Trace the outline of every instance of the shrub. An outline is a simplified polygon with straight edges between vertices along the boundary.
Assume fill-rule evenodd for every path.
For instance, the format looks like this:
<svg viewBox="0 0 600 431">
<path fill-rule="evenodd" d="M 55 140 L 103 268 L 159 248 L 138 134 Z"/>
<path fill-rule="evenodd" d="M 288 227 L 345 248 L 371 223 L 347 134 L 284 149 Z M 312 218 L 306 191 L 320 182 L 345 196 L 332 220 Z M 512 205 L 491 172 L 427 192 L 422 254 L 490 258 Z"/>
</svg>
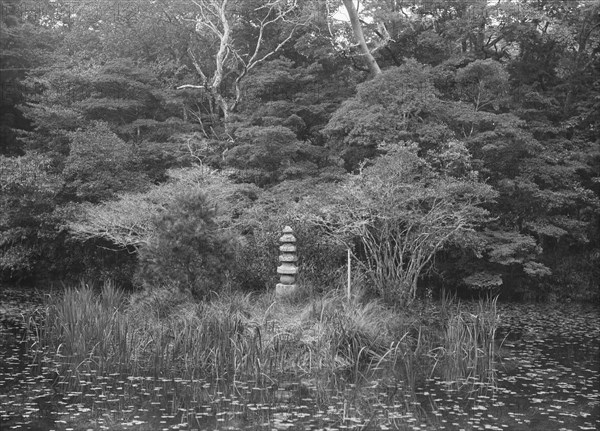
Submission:
<svg viewBox="0 0 600 431">
<path fill-rule="evenodd" d="M 171 206 L 154 220 L 155 234 L 139 251 L 140 266 L 137 275 L 137 280 L 147 287 L 169 285 L 181 290 L 190 291 L 196 298 L 204 298 L 212 291 L 217 291 L 223 284 L 233 258 L 232 240 L 214 222 L 215 208 L 210 206 L 205 195 L 200 192 L 195 191 L 183 193 L 175 198 Z"/>
<path fill-rule="evenodd" d="M 320 196 L 316 195 L 304 202 L 306 206 L 304 217 L 338 240 L 351 246 L 357 243 L 358 261 L 382 298 L 403 305 L 408 305 L 416 299 L 418 280 L 428 269 L 435 254 L 445 246 L 452 243 L 459 244 L 475 227 L 486 219 L 487 211 L 479 205 L 494 198 L 494 191 L 478 180 L 475 174 L 457 178 L 445 172 L 439 173 L 424 159 L 420 157 L 414 145 L 400 145 L 380 147 L 388 152 L 356 175 L 349 175 L 345 181 L 329 189 L 322 189 Z"/>
</svg>

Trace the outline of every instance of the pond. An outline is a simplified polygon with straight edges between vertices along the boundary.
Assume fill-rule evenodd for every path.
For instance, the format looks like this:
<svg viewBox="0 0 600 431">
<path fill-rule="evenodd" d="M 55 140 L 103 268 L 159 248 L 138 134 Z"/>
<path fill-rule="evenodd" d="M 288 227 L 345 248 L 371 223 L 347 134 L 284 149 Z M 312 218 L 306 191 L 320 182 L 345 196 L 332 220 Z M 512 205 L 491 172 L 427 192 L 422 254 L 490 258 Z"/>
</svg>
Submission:
<svg viewBox="0 0 600 431">
<path fill-rule="evenodd" d="M 497 357 L 491 383 L 445 381 L 440 378 L 424 379 L 411 391 L 405 391 L 403 382 L 381 377 L 355 384 L 344 381 L 289 380 L 237 381 L 232 382 L 134 377 L 117 374 L 106 374 L 81 366 L 59 376 L 56 363 L 34 360 L 29 350 L 23 317 L 29 307 L 36 307 L 29 293 L 4 288 L 0 295 L 0 429 L 5 430 L 264 430 L 363 429 L 438 430 L 596 430 L 600 419 L 599 375 L 600 371 L 600 311 L 593 306 L 577 304 L 498 304 L 501 322 L 497 335 Z"/>
</svg>

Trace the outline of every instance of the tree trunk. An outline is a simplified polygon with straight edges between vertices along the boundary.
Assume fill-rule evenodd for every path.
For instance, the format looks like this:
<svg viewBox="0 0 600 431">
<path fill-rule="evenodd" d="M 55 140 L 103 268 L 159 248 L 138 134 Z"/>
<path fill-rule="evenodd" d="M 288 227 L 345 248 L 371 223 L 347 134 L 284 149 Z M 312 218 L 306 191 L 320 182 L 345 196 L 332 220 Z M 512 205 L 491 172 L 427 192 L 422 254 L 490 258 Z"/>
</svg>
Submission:
<svg viewBox="0 0 600 431">
<path fill-rule="evenodd" d="M 231 31 L 226 11 L 228 0 L 222 0 L 222 1 L 217 10 L 219 16 L 219 20 L 222 27 L 219 49 L 215 58 L 215 64 L 216 66 L 210 87 L 213 97 L 221 109 L 224 117 L 224 122 L 227 124 L 229 117 L 230 111 L 228 102 L 222 94 L 220 89 L 224 74 L 224 63 L 228 56 L 228 50 L 230 49 L 231 39 Z"/>
<path fill-rule="evenodd" d="M 370 71 L 373 76 L 381 75 L 381 70 L 375 59 L 371 53 L 366 43 L 360 22 L 358 17 L 358 13 L 353 3 L 353 0 L 342 0 L 349 16 L 355 38 L 359 45 L 362 53 L 366 60 Z"/>
</svg>

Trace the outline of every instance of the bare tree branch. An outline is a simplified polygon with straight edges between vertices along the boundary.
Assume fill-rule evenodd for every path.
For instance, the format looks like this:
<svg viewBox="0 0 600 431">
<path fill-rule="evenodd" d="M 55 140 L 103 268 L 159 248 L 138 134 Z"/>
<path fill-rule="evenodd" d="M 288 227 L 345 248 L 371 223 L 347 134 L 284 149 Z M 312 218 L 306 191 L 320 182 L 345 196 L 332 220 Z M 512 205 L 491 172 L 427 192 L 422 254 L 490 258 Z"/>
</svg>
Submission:
<svg viewBox="0 0 600 431">
<path fill-rule="evenodd" d="M 298 7 L 298 0 L 289 1 L 277 0 L 269 0 L 253 10 L 259 14 L 259 18 L 251 19 L 250 24 L 258 29 L 258 34 L 247 52 L 243 52 L 235 43 L 233 34 L 236 17 L 235 11 L 230 7 L 229 0 L 189 0 L 196 8 L 196 32 L 206 29 L 217 38 L 219 45 L 212 59 L 214 70 L 209 79 L 193 51 L 189 49 L 188 54 L 203 84 L 197 87 L 187 84 L 177 87 L 181 89 L 206 87 L 222 112 L 226 123 L 232 111 L 233 113 L 242 99 L 241 83 L 251 69 L 264 62 L 280 51 L 292 38 L 298 26 L 305 25 L 303 21 L 295 18 Z M 275 47 L 265 50 L 265 36 L 267 29 L 284 22 L 290 24 L 284 38 Z M 232 74 L 236 76 L 233 82 L 233 88 L 225 88 L 225 78 Z"/>
</svg>

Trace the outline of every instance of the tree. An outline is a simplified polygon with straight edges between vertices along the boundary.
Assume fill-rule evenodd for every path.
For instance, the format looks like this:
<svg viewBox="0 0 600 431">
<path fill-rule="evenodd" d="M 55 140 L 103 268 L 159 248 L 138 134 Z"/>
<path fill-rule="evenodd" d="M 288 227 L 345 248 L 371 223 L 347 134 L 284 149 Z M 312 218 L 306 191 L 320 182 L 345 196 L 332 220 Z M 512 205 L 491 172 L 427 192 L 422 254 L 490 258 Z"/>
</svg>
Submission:
<svg viewBox="0 0 600 431">
<path fill-rule="evenodd" d="M 355 6 L 353 0 L 342 0 L 344 6 L 348 14 L 352 28 L 354 36 L 360 48 L 360 50 L 365 59 L 372 76 L 376 76 L 381 74 L 381 70 L 377 62 L 370 51 L 369 47 L 367 46 L 360 21 L 358 16 L 358 12 Z"/>
<path fill-rule="evenodd" d="M 218 227 L 214 221 L 215 212 L 203 194 L 182 193 L 177 196 L 169 207 L 153 221 L 155 234 L 149 242 L 141 248 L 139 257 L 140 265 L 137 275 L 138 280 L 147 287 L 167 286 L 189 291 L 196 297 L 204 298 L 212 292 L 218 292 L 224 283 L 226 275 L 233 258 L 233 249 L 227 236 Z"/>
<path fill-rule="evenodd" d="M 119 192 L 117 199 L 96 204 L 86 203 L 78 206 L 79 211 L 69 222 L 68 226 L 72 235 L 84 242 L 92 240 L 102 240 L 107 241 L 122 249 L 137 250 L 149 244 L 154 236 L 153 220 L 158 219 L 166 209 L 172 207 L 180 194 L 189 195 L 204 193 L 208 201 L 208 205 L 217 209 L 213 220 L 222 228 L 226 228 L 250 206 L 260 192 L 256 186 L 241 184 L 235 184 L 223 173 L 213 170 L 208 170 L 203 167 L 195 167 L 172 169 L 168 171 L 168 180 L 158 185 L 152 185 L 144 192 Z"/>
<path fill-rule="evenodd" d="M 79 129 L 68 134 L 71 142 L 69 154 L 66 159 L 63 173 L 67 188 L 73 188 L 77 199 L 96 203 L 114 197 L 117 192 L 140 190 L 147 186 L 148 182 L 143 173 L 136 169 L 137 160 L 133 148 L 113 133 L 105 123 L 98 122 L 85 129 Z"/>
<path fill-rule="evenodd" d="M 194 11 L 195 17 L 182 17 L 183 21 L 193 22 L 198 40 L 215 48 L 209 68 L 202 66 L 207 58 L 200 59 L 195 52 L 196 47 L 189 47 L 188 54 L 198 76 L 200 84 L 185 84 L 178 88 L 199 88 L 207 91 L 220 109 L 226 123 L 242 98 L 241 83 L 250 71 L 280 51 L 291 39 L 298 26 L 303 24 L 300 5 L 297 1 L 280 0 L 270 1 L 236 2 L 228 0 L 202 0 L 193 2 L 196 7 Z M 280 37 L 276 40 L 267 38 L 272 31 L 278 32 Z M 239 31 L 244 32 L 243 43 L 238 35 Z"/>
<path fill-rule="evenodd" d="M 39 5 L 33 4 L 25 0 L 1 0 L 0 5 L 0 63 L 1 67 L 0 80 L 0 154 L 10 156 L 22 156 L 24 152 L 23 146 L 18 138 L 20 129 L 27 129 L 31 126 L 18 107 L 25 101 L 26 88 L 23 82 L 30 69 L 51 63 L 53 49 L 59 38 L 55 33 L 43 27 L 34 21 L 27 12 L 37 9 Z"/>
<path fill-rule="evenodd" d="M 599 200 L 587 178 L 591 178 L 594 158 L 590 142 L 584 138 L 570 139 L 555 134 L 559 129 L 548 119 L 541 119 L 542 104 L 532 110 L 524 108 L 525 99 L 516 100 L 510 90 L 510 75 L 501 63 L 490 59 L 455 63 L 446 63 L 433 68 L 409 59 L 400 67 L 387 68 L 378 78 L 360 84 L 354 97 L 345 101 L 332 117 L 326 129 L 332 148 L 339 148 L 349 170 L 360 168 L 361 162 L 377 157 L 377 144 L 408 140 L 417 143 L 421 155 L 430 154 L 426 159 L 433 161 L 442 150 L 444 142 L 461 139 L 473 158 L 472 164 L 499 193 L 497 203 L 488 203 L 487 207 L 497 220 L 486 224 L 487 230 L 477 234 L 478 253 L 462 251 L 461 265 L 450 265 L 452 275 L 448 272 L 446 281 L 458 285 L 475 281 L 483 287 L 483 276 L 472 278 L 473 273 L 488 274 L 487 280 L 528 288 L 540 285 L 551 272 L 550 250 L 555 249 L 555 242 L 584 245 L 594 234 L 592 214 Z M 443 259 L 437 259 L 441 274 Z M 545 100 L 530 93 L 535 101 Z M 574 217 L 573 207 L 581 211 Z M 529 119 L 534 111 L 537 117 Z"/>
<path fill-rule="evenodd" d="M 109 201 L 94 205 L 88 203 L 79 207 L 79 212 L 69 224 L 70 233 L 80 241 L 106 241 L 121 249 L 137 253 L 139 263 L 135 283 L 151 288 L 162 285 L 191 290 L 197 297 L 203 297 L 211 291 L 219 291 L 225 279 L 225 273 L 236 270 L 233 260 L 235 249 L 233 242 L 236 218 L 250 207 L 257 198 L 260 191 L 257 187 L 234 184 L 222 174 L 197 167 L 170 170 L 169 182 L 153 186 L 144 193 L 121 193 L 117 201 Z"/>
<path fill-rule="evenodd" d="M 345 182 L 326 191 L 326 196 L 308 202 L 313 222 L 326 228 L 340 241 L 358 244 L 361 264 L 381 297 L 406 306 L 416 299 L 418 282 L 436 254 L 450 243 L 466 245 L 475 228 L 484 223 L 489 213 L 481 205 L 492 200 L 495 196 L 492 188 L 480 182 L 471 169 L 467 151 L 455 151 L 464 147 L 459 142 L 449 142 L 437 160 L 443 162 L 443 168 L 438 170 L 418 155 L 417 145 L 399 143 L 381 148 L 387 153 L 375 159 L 372 165 L 355 175 L 349 175 Z M 455 158 L 456 154 L 464 154 L 460 159 Z"/>
<path fill-rule="evenodd" d="M 31 154 L 23 156 L 10 158 L 0 155 L 0 280 L 25 280 L 38 270 L 46 276 L 48 271 L 40 271 L 40 263 L 53 255 L 50 245 L 59 234 L 57 229 L 58 219 L 53 213 L 56 207 L 55 197 L 61 186 L 60 178 L 49 173 L 49 159 L 43 156 Z"/>
<path fill-rule="evenodd" d="M 420 142 L 425 150 L 453 136 L 451 132 L 442 119 L 443 105 L 438 96 L 438 92 L 434 85 L 432 69 L 411 59 L 401 66 L 388 69 L 374 79 L 360 84 L 354 97 L 346 100 L 333 115 L 324 130 L 325 134 L 330 137 L 330 146 L 341 149 L 341 155 L 345 159 L 347 168 L 351 170 L 356 168 L 364 158 L 374 156 L 377 145 L 385 142 L 389 143 L 401 140 Z"/>
<path fill-rule="evenodd" d="M 27 105 L 21 108 L 25 116 L 31 120 L 33 130 L 26 133 L 25 141 L 28 149 L 42 152 L 53 159 L 56 171 L 72 176 L 74 167 L 68 172 L 63 172 L 67 163 L 73 163 L 76 157 L 82 163 L 81 157 L 86 154 L 90 159 L 84 162 L 92 165 L 105 166 L 112 176 L 120 163 L 129 163 L 128 169 L 137 172 L 138 181 L 145 176 L 149 182 L 163 180 L 167 168 L 178 163 L 190 163 L 184 159 L 189 150 L 183 142 L 168 142 L 171 138 L 183 134 L 192 134 L 201 128 L 183 121 L 182 102 L 173 102 L 164 85 L 147 65 L 135 65 L 128 59 L 112 59 L 101 66 L 72 64 L 61 69 L 49 68 L 42 70 L 33 70 L 30 77 L 26 82 L 31 91 Z M 113 168 L 107 161 L 101 161 L 92 153 L 80 152 L 78 156 L 69 155 L 74 148 L 81 149 L 81 145 L 96 146 L 99 153 L 115 150 L 116 141 L 120 141 L 122 159 L 117 158 Z M 87 177 L 79 176 L 80 187 L 85 182 Z M 82 132 L 77 135 L 76 130 L 89 131 L 89 136 Z M 98 130 L 98 121 L 104 125 L 102 130 Z M 95 172 L 96 177 L 103 175 L 99 170 Z M 94 201 L 101 198 L 89 195 Z M 110 197 L 110 192 L 103 197 Z"/>
<path fill-rule="evenodd" d="M 437 180 L 445 175 L 463 181 L 467 172 L 475 172 L 499 193 L 495 201 L 484 201 L 492 219 L 468 235 L 469 245 L 448 241 L 435 255 L 436 272 L 443 275 L 446 286 L 514 287 L 542 292 L 550 285 L 592 285 L 599 240 L 597 226 L 599 202 L 597 137 L 598 121 L 598 41 L 600 37 L 597 3 L 555 0 L 496 2 L 458 0 L 451 2 L 345 1 L 304 2 L 285 0 L 212 0 L 173 2 L 117 1 L 90 2 L 3 0 L 0 57 L 12 69 L 0 79 L 13 90 L 1 101 L 4 113 L 0 121 L 4 152 L 26 166 L 33 157 L 45 160 L 35 177 L 56 179 L 52 193 L 40 194 L 28 185 L 40 207 L 11 187 L 6 232 L 16 232 L 27 224 L 24 246 L 29 267 L 44 261 L 39 250 L 60 249 L 70 237 L 83 249 L 96 243 L 110 249 L 140 250 L 154 240 L 154 223 L 172 203 L 178 187 L 193 190 L 199 185 L 210 189 L 209 200 L 233 208 L 216 214 L 218 226 L 236 226 L 254 204 L 260 185 L 267 207 L 287 195 L 294 203 L 312 194 L 319 200 L 319 187 L 331 188 L 343 178 L 342 167 L 367 183 L 377 178 L 370 168 L 396 156 L 386 146 L 415 145 L 416 159 L 403 155 L 426 173 L 430 183 L 422 184 L 417 173 L 411 181 L 434 194 L 461 201 Z M 213 179 L 177 182 L 168 176 L 194 164 L 193 169 Z M 406 223 L 386 235 L 377 222 L 357 237 L 406 236 Z M 42 226 L 36 238 L 26 216 L 22 227 L 16 219 L 20 211 L 33 213 Z M 363 244 L 356 250 L 368 272 L 367 246 Z M 7 234 L 4 251 L 17 250 L 15 237 Z M 429 198 L 424 193 L 419 215 L 426 221 Z M 331 19 L 339 9 L 346 9 L 350 22 Z M 357 195 L 366 185 L 344 181 Z M 67 223 L 74 228 L 69 232 L 58 230 Z M 216 182 L 213 169 L 224 169 Z M 17 169 L 4 161 L 8 173 Z M 364 61 L 370 58 L 371 77 Z"/>
</svg>

